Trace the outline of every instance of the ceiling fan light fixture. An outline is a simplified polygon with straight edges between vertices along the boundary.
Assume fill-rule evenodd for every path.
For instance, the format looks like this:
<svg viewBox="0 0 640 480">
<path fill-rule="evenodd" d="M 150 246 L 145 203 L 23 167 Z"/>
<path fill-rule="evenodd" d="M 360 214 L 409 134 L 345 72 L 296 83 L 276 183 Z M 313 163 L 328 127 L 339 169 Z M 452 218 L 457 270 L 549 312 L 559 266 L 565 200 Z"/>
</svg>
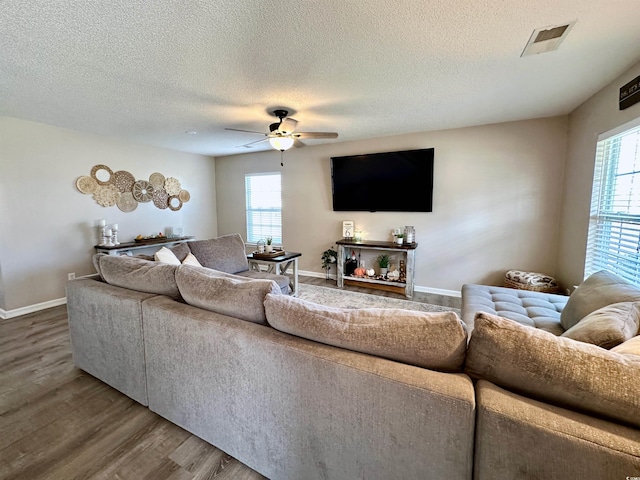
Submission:
<svg viewBox="0 0 640 480">
<path fill-rule="evenodd" d="M 269 142 L 272 147 L 277 150 L 282 151 L 287 150 L 292 147 L 294 143 L 294 139 L 290 137 L 279 136 L 269 138 Z"/>
</svg>

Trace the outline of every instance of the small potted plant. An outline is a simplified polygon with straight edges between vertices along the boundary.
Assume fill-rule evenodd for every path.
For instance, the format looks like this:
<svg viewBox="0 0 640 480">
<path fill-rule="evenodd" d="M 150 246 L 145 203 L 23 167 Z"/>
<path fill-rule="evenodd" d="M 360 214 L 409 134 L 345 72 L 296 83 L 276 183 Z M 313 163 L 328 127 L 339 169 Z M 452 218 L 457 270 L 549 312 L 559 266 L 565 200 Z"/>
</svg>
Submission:
<svg viewBox="0 0 640 480">
<path fill-rule="evenodd" d="M 267 236 L 265 240 L 266 244 L 265 247 L 265 252 L 267 253 L 271 253 L 273 250 L 272 241 L 273 243 L 273 239 L 271 236 Z"/>
<path fill-rule="evenodd" d="M 398 245 L 402 245 L 403 243 L 404 235 L 403 233 L 399 233 L 395 235 L 395 240 Z"/>
<path fill-rule="evenodd" d="M 388 269 L 390 260 L 389 255 L 385 254 L 380 254 L 377 258 L 378 265 L 380 270 L 380 275 L 382 276 L 386 276 Z"/>
<path fill-rule="evenodd" d="M 326 279 L 330 278 L 329 277 L 329 272 L 331 268 L 331 265 L 337 263 L 337 253 L 332 246 L 328 249 L 323 252 L 321 257 L 322 263 L 322 268 L 326 270 Z"/>
</svg>

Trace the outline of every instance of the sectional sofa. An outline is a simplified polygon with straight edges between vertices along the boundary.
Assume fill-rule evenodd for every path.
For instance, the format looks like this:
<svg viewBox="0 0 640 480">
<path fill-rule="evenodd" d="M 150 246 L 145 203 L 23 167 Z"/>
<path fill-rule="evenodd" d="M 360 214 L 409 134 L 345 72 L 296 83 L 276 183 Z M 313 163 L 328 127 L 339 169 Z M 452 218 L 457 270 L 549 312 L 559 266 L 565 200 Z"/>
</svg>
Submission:
<svg viewBox="0 0 640 480">
<path fill-rule="evenodd" d="M 101 277 L 79 279 L 68 282 L 67 295 L 73 356 L 76 365 L 171 421 L 225 451 L 267 477 L 275 479 L 407 479 L 620 478 L 640 476 L 640 345 L 637 320 L 640 291 L 620 280 L 594 303 L 593 290 L 603 292 L 602 282 L 614 279 L 606 273 L 587 281 L 568 299 L 552 300 L 562 332 L 553 333 L 504 317 L 519 306 L 534 317 L 541 311 L 515 296 L 506 311 L 506 300 L 490 287 L 464 286 L 462 320 L 454 312 L 432 313 L 372 309 L 344 310 L 319 306 L 282 294 L 282 289 L 270 279 L 252 279 L 205 267 L 163 264 L 137 258 L 98 256 L 95 262 Z M 583 340 L 599 335 L 593 324 L 605 317 L 614 319 L 604 333 L 610 350 Z M 573 321 L 592 327 L 581 333 L 570 332 Z M 597 313 L 608 306 L 610 313 Z"/>
</svg>

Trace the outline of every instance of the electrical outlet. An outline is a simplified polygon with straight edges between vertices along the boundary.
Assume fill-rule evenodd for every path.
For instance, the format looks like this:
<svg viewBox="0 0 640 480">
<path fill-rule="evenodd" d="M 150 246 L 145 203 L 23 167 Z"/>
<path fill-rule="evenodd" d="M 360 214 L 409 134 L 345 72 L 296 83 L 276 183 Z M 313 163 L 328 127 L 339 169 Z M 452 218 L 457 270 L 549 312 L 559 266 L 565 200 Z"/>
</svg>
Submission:
<svg viewBox="0 0 640 480">
<path fill-rule="evenodd" d="M 75 278 L 75 272 L 71 272 L 73 273 L 68 273 L 68 280 L 74 280 Z"/>
</svg>

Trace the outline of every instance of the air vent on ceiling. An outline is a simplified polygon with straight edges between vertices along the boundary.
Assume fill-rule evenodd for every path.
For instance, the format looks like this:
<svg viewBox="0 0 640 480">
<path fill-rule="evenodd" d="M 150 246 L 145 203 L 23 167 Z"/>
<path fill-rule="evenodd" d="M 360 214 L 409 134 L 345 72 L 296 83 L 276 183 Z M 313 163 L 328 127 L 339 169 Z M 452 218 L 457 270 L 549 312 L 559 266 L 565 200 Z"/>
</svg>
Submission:
<svg viewBox="0 0 640 480">
<path fill-rule="evenodd" d="M 564 40 L 576 22 L 575 20 L 572 22 L 561 25 L 556 25 L 539 28 L 534 30 L 530 38 L 521 55 L 522 56 L 532 55 L 549 52 L 557 49 L 562 41 Z"/>
</svg>

